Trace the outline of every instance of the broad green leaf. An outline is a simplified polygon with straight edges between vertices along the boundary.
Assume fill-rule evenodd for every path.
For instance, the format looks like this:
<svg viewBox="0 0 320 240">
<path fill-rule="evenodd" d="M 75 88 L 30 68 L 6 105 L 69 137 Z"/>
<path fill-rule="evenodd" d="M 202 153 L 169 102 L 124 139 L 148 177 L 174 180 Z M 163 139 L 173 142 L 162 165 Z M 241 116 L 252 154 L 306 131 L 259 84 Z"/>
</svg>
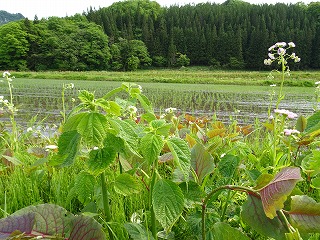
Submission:
<svg viewBox="0 0 320 240">
<path fill-rule="evenodd" d="M 291 205 L 291 209 L 289 213 L 291 222 L 293 226 L 299 229 L 300 231 L 305 232 L 316 232 L 320 233 L 320 203 L 318 203 L 313 199 L 307 196 L 303 195 L 297 195 L 290 198 L 292 198 Z"/>
<path fill-rule="evenodd" d="M 154 120 L 150 122 L 150 126 L 155 130 L 156 134 L 164 136 L 168 136 L 169 134 L 169 132 L 172 126 L 171 124 L 166 123 L 166 121 L 162 119 L 157 119 L 155 120 Z"/>
<path fill-rule="evenodd" d="M 130 123 L 129 121 L 120 120 L 116 119 L 109 119 L 109 121 L 111 125 L 116 132 L 116 135 L 122 139 L 123 139 L 126 146 L 131 152 L 138 156 L 140 156 L 138 152 L 137 154 L 138 144 L 138 136 L 135 131 L 135 129 L 133 126 L 134 122 Z"/>
<path fill-rule="evenodd" d="M 178 219 L 182 213 L 184 206 L 184 197 L 182 192 L 180 188 L 176 184 L 169 180 L 161 179 L 154 186 L 152 194 L 152 200 L 153 208 L 156 218 L 160 223 L 165 230 L 169 231 L 173 225 Z"/>
<path fill-rule="evenodd" d="M 192 181 L 187 182 L 189 183 L 184 182 L 180 184 L 179 185 L 179 186 L 182 191 L 184 195 L 185 203 L 186 206 L 190 206 L 191 207 L 196 204 L 201 205 L 203 200 L 206 196 L 206 194 L 198 184 Z"/>
<path fill-rule="evenodd" d="M 239 157 L 232 155 L 225 155 L 220 161 L 218 165 L 218 169 L 222 176 L 225 177 L 232 178 L 239 164 Z"/>
<path fill-rule="evenodd" d="M 198 179 L 198 183 L 201 184 L 203 180 L 208 174 L 212 173 L 215 167 L 214 160 L 211 154 L 207 152 L 204 146 L 198 143 L 191 149 L 191 165 L 197 175 Z"/>
<path fill-rule="evenodd" d="M 296 167 L 287 167 L 282 169 L 268 185 L 259 190 L 263 206 L 266 216 L 272 219 L 277 216 L 276 211 L 282 209 L 284 206 L 284 202 L 286 201 L 287 197 L 291 192 L 294 188 L 296 183 L 302 179 L 300 173 L 300 169 Z"/>
<path fill-rule="evenodd" d="M 302 115 L 297 119 L 296 128 L 299 132 L 303 132 L 306 128 L 307 124 L 307 119 L 303 116 Z"/>
<path fill-rule="evenodd" d="M 94 94 L 86 90 L 83 90 L 79 91 L 78 98 L 82 101 L 80 102 L 87 103 L 91 103 L 94 99 Z"/>
<path fill-rule="evenodd" d="M 90 202 L 94 191 L 94 187 L 96 182 L 95 179 L 95 177 L 89 173 L 82 171 L 76 176 L 74 185 L 69 194 L 72 194 L 70 193 L 77 195 L 80 202 L 84 204 L 86 204 Z"/>
<path fill-rule="evenodd" d="M 140 192 L 142 188 L 141 183 L 133 176 L 127 173 L 122 173 L 116 177 L 114 185 L 115 191 L 120 194 L 126 196 Z"/>
<path fill-rule="evenodd" d="M 101 146 L 101 144 L 106 135 L 107 130 L 108 126 L 108 122 L 105 116 L 102 114 L 94 112 L 84 112 L 75 115 L 69 118 L 64 126 L 64 131 L 68 131 L 77 130 L 78 132 L 86 143 L 87 144 L 91 146 Z"/>
<path fill-rule="evenodd" d="M 307 125 L 305 131 L 306 134 L 309 134 L 320 129 L 320 111 L 318 111 L 315 113 L 307 119 Z"/>
<path fill-rule="evenodd" d="M 312 187 L 317 188 L 315 189 L 320 189 L 320 176 L 318 176 L 314 178 L 311 180 Z"/>
<path fill-rule="evenodd" d="M 141 121 L 146 120 L 148 122 L 150 122 L 157 119 L 155 115 L 153 113 L 149 112 L 142 114 L 141 117 Z"/>
<path fill-rule="evenodd" d="M 183 174 L 186 181 L 188 181 L 191 165 L 191 153 L 189 148 L 187 142 L 179 138 L 173 137 L 175 138 L 170 138 L 167 143 L 168 146 L 174 158 L 174 161 Z"/>
<path fill-rule="evenodd" d="M 228 224 L 223 222 L 218 222 L 213 225 L 213 231 L 214 239 L 229 240 L 250 240 L 250 238 L 248 237 L 243 233 L 237 229 L 233 228 Z"/>
<path fill-rule="evenodd" d="M 243 221 L 246 223 L 256 231 L 261 234 L 278 240 L 285 240 L 286 229 L 278 217 L 274 217 L 273 219 L 268 218 L 265 214 L 260 197 L 256 195 L 248 194 L 247 200 L 242 206 L 241 216 Z"/>
<path fill-rule="evenodd" d="M 77 131 L 73 130 L 73 131 L 64 132 L 59 138 L 58 143 L 59 151 L 58 153 L 50 162 L 51 165 L 58 165 L 62 167 L 72 165 L 78 152 L 81 139 L 80 135 Z"/>
<path fill-rule="evenodd" d="M 140 148 L 143 156 L 145 158 L 149 164 L 149 165 L 153 164 L 153 162 L 158 160 L 158 156 L 159 156 L 164 145 L 164 142 L 161 136 L 153 134 L 154 133 L 149 133 L 147 134 L 141 138 L 140 144 Z"/>
<path fill-rule="evenodd" d="M 89 169 L 91 172 L 97 175 L 101 173 L 106 170 L 106 169 L 115 159 L 117 155 L 117 153 L 114 148 L 111 147 L 113 146 L 108 146 L 110 147 L 105 147 L 101 149 L 93 150 L 89 153 L 89 159 L 87 162 Z"/>
<path fill-rule="evenodd" d="M 125 152 L 125 147 L 124 140 L 117 136 L 116 136 L 108 131 L 104 140 L 103 144 L 105 147 L 109 147 L 113 149 L 114 149 L 114 151 L 118 153 L 122 153 Z"/>
<path fill-rule="evenodd" d="M 301 166 L 304 172 L 308 173 L 310 176 L 314 176 L 320 173 L 320 167 L 319 169 L 320 163 L 320 151 L 318 150 L 313 150 L 311 154 L 309 154 L 302 159 Z"/>
<path fill-rule="evenodd" d="M 149 230 L 147 231 L 145 227 L 143 225 L 136 223 L 125 223 L 124 226 L 127 231 L 132 239 L 135 240 L 154 240 L 154 239 L 151 232 Z"/>
<path fill-rule="evenodd" d="M 22 162 L 15 157 L 8 156 L 6 155 L 2 155 L 2 157 L 6 159 L 6 160 L 10 162 L 14 165 L 16 166 L 19 165 L 23 165 L 23 162 Z"/>
</svg>

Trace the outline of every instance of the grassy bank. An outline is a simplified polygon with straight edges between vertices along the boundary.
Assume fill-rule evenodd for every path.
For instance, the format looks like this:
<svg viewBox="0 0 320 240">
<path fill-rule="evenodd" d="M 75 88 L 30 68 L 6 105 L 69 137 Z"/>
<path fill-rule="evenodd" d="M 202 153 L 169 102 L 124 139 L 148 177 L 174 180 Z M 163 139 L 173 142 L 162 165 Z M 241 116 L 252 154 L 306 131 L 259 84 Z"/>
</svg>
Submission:
<svg viewBox="0 0 320 240">
<path fill-rule="evenodd" d="M 233 71 L 211 70 L 209 68 L 189 67 L 191 68 L 175 69 L 147 70 L 142 70 L 131 72 L 113 72 L 109 71 L 77 72 L 12 72 L 12 74 L 18 78 L 42 79 L 79 80 L 102 81 L 137 82 L 158 83 L 188 83 L 209 84 L 236 85 L 254 85 L 267 86 L 271 84 L 275 84 L 280 83 L 280 74 L 276 72 L 273 73 L 273 78 L 269 78 L 269 71 Z M 320 71 L 295 71 L 291 76 L 286 78 L 285 85 L 288 86 L 314 86 L 314 83 L 320 80 Z"/>
</svg>

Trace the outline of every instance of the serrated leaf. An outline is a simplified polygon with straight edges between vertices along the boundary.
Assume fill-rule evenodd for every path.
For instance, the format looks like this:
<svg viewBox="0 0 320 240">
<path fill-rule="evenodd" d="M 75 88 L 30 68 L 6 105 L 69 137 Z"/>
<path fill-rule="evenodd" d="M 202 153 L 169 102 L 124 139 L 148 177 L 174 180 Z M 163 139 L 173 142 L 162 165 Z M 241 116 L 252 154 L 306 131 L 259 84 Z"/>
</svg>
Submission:
<svg viewBox="0 0 320 240">
<path fill-rule="evenodd" d="M 89 159 L 87 162 L 89 169 L 91 172 L 97 175 L 101 173 L 106 170 L 107 167 L 116 159 L 117 153 L 111 146 L 109 147 L 105 147 L 101 149 L 93 150 L 89 153 Z"/>
<path fill-rule="evenodd" d="M 154 240 L 154 239 L 151 232 L 149 230 L 147 231 L 145 227 L 143 225 L 136 223 L 125 223 L 124 226 L 127 231 L 132 239 L 135 240 Z"/>
<path fill-rule="evenodd" d="M 192 181 L 187 182 L 189 183 L 184 182 L 180 184 L 179 185 L 179 186 L 182 191 L 184 195 L 185 202 L 187 206 L 192 206 L 195 204 L 201 205 L 203 200 L 206 196 L 206 194 L 200 186 L 196 183 Z"/>
<path fill-rule="evenodd" d="M 90 202 L 94 191 L 94 187 L 96 182 L 95 179 L 95 177 L 89 173 L 82 171 L 76 176 L 74 185 L 72 189 L 71 188 L 71 192 L 78 196 L 79 201 L 84 204 L 86 204 Z"/>
<path fill-rule="evenodd" d="M 71 131 L 70 131 L 62 133 L 58 141 L 58 149 L 59 149 L 58 153 L 50 162 L 51 165 L 58 165 L 62 167 L 68 166 L 73 164 L 76 156 L 78 152 L 81 139 L 81 137 L 79 133 L 75 130 Z"/>
<path fill-rule="evenodd" d="M 100 146 L 103 141 L 104 137 L 105 138 L 108 126 L 108 122 L 105 116 L 102 114 L 95 112 L 83 112 L 75 115 L 69 118 L 64 126 L 64 131 L 68 131 L 77 130 L 77 131 L 82 137 L 86 143 L 90 146 Z"/>
<path fill-rule="evenodd" d="M 170 130 L 172 126 L 171 124 L 166 123 L 166 121 L 162 119 L 158 119 L 154 120 L 150 122 L 150 126 L 155 130 L 156 134 L 164 136 L 168 136 Z"/>
<path fill-rule="evenodd" d="M 228 155 L 230 154 L 226 155 L 222 158 L 221 159 L 218 165 L 218 169 L 221 175 L 224 177 L 232 178 L 239 164 L 239 157 L 232 155 Z"/>
<path fill-rule="evenodd" d="M 94 99 L 94 94 L 86 90 L 83 90 L 79 91 L 78 97 L 81 101 L 81 102 L 85 103 L 92 102 Z"/>
<path fill-rule="evenodd" d="M 275 216 L 272 220 L 265 215 L 261 199 L 257 195 L 248 194 L 247 200 L 242 206 L 241 216 L 243 221 L 253 228 L 254 230 L 263 235 L 279 240 L 285 240 L 285 236 L 286 230 L 279 218 Z"/>
<path fill-rule="evenodd" d="M 297 119 L 296 128 L 299 132 L 303 132 L 306 128 L 307 124 L 307 119 L 303 116 L 302 115 Z"/>
<path fill-rule="evenodd" d="M 105 137 L 103 145 L 106 147 L 110 147 L 110 148 L 114 149 L 115 152 L 119 153 L 123 153 L 125 151 L 125 147 L 124 140 L 117 136 L 109 132 L 107 132 L 106 137 Z"/>
<path fill-rule="evenodd" d="M 309 197 L 304 195 L 300 196 L 300 195 L 290 197 L 292 198 L 291 205 L 291 209 L 289 213 L 291 222 L 293 226 L 304 232 L 320 232 L 320 203 L 318 203 L 313 199 Z"/>
<path fill-rule="evenodd" d="M 153 162 L 158 160 L 158 156 L 159 156 L 164 145 L 164 142 L 161 136 L 153 134 L 154 133 L 149 133 L 147 134 L 141 138 L 140 145 L 141 151 L 143 156 L 147 161 L 149 165 L 153 164 Z"/>
<path fill-rule="evenodd" d="M 113 119 L 109 119 L 109 121 L 111 125 L 116 132 L 116 135 L 122 139 L 124 140 L 124 144 L 126 145 L 131 152 L 138 156 L 140 156 L 138 152 L 137 154 L 138 144 L 138 135 L 137 135 L 133 126 L 134 122 L 131 123 L 123 120 Z"/>
<path fill-rule="evenodd" d="M 203 180 L 208 174 L 212 173 L 215 167 L 214 160 L 212 156 L 206 150 L 204 146 L 198 143 L 191 150 L 191 165 L 193 168 L 198 178 L 198 183 L 201 184 Z"/>
<path fill-rule="evenodd" d="M 176 164 L 183 174 L 186 181 L 188 181 L 190 169 L 191 167 L 191 152 L 186 141 L 183 140 L 179 138 L 173 137 L 175 138 L 170 138 L 167 143 L 168 146 L 174 158 L 174 163 Z"/>
<path fill-rule="evenodd" d="M 138 193 L 141 191 L 142 187 L 140 183 L 136 178 L 131 175 L 127 173 L 122 173 L 116 177 L 114 185 L 115 191 L 120 194 L 125 196 L 129 196 L 129 195 Z"/>
<path fill-rule="evenodd" d="M 213 225 L 213 231 L 214 239 L 229 240 L 235 240 L 233 239 L 240 240 L 250 240 L 250 238 L 248 237 L 243 233 L 237 229 L 233 228 L 228 224 L 223 222 L 218 222 Z"/>
<path fill-rule="evenodd" d="M 78 239 L 85 240 L 93 240 L 91 239 L 98 240 L 104 240 L 106 239 L 104 231 L 102 230 L 102 226 L 94 219 L 90 217 L 81 215 L 73 218 L 71 223 L 72 227 L 70 235 L 68 239 L 71 240 L 80 240 Z"/>
<path fill-rule="evenodd" d="M 153 208 L 156 218 L 160 223 L 163 228 L 167 231 L 169 231 L 173 225 L 178 219 L 182 213 L 184 206 L 184 197 L 182 192 L 180 188 L 176 184 L 169 180 L 161 179 L 154 185 L 152 196 L 152 200 Z"/>
<path fill-rule="evenodd" d="M 282 209 L 284 206 L 284 202 L 286 201 L 287 197 L 291 192 L 294 188 L 296 183 L 301 180 L 300 169 L 296 167 L 286 167 L 281 170 L 269 184 L 264 187 L 259 191 L 260 193 L 263 206 L 266 216 L 272 219 L 277 216 L 276 211 Z"/>
</svg>

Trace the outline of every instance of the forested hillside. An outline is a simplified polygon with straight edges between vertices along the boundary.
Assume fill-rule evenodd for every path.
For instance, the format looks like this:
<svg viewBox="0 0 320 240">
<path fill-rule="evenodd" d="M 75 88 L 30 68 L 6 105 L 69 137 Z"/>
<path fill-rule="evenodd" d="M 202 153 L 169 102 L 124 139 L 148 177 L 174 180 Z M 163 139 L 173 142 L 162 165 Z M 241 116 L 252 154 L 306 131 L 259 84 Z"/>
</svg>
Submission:
<svg viewBox="0 0 320 240">
<path fill-rule="evenodd" d="M 0 10 L 0 25 L 2 25 L 9 22 L 14 21 L 16 21 L 24 18 L 24 17 L 21 13 L 13 14 L 7 12 L 2 10 Z"/>
<path fill-rule="evenodd" d="M 0 34 L 5 37 L 0 38 L 0 69 L 37 70 L 133 70 L 150 66 L 159 67 L 177 67 L 190 65 L 205 65 L 214 68 L 237 69 L 251 69 L 260 70 L 269 68 L 263 65 L 263 61 L 267 56 L 267 49 L 276 42 L 281 41 L 287 42 L 291 41 L 296 44 L 296 54 L 301 58 L 301 62 L 292 67 L 300 69 L 320 69 L 320 2 L 316 2 L 306 5 L 302 3 L 294 4 L 256 5 L 247 3 L 240 0 L 228 0 L 222 4 L 207 3 L 192 5 L 161 7 L 156 1 L 142 0 L 119 1 L 108 7 L 96 10 L 91 9 L 81 15 L 63 18 L 52 17 L 52 18 L 31 21 L 27 19 L 1 26 Z"/>
</svg>

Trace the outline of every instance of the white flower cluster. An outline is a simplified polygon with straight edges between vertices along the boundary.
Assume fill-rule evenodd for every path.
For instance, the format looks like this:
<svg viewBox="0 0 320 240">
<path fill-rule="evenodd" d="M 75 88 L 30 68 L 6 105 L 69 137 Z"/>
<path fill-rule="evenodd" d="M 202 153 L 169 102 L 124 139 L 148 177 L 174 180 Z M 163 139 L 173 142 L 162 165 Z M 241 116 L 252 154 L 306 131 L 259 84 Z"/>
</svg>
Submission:
<svg viewBox="0 0 320 240">
<path fill-rule="evenodd" d="M 280 114 L 287 116 L 289 119 L 293 119 L 298 117 L 298 116 L 297 114 L 285 109 L 275 109 L 274 112 Z"/>
<path fill-rule="evenodd" d="M 284 134 L 285 136 L 289 136 L 293 134 L 299 134 L 300 132 L 298 130 L 294 129 L 284 129 Z"/>
<path fill-rule="evenodd" d="M 287 63 L 286 60 L 286 59 L 290 59 L 294 60 L 295 63 L 300 62 L 301 59 L 297 56 L 296 55 L 294 52 L 290 54 L 286 53 L 288 52 L 287 50 L 295 47 L 295 44 L 293 42 L 289 42 L 288 44 L 285 42 L 278 42 L 270 47 L 268 50 L 269 51 L 268 56 L 269 58 L 264 60 L 264 64 L 267 65 L 271 65 L 273 61 L 278 61 L 279 64 L 280 62 L 280 60 L 283 59 L 285 60 L 285 64 Z"/>
</svg>

